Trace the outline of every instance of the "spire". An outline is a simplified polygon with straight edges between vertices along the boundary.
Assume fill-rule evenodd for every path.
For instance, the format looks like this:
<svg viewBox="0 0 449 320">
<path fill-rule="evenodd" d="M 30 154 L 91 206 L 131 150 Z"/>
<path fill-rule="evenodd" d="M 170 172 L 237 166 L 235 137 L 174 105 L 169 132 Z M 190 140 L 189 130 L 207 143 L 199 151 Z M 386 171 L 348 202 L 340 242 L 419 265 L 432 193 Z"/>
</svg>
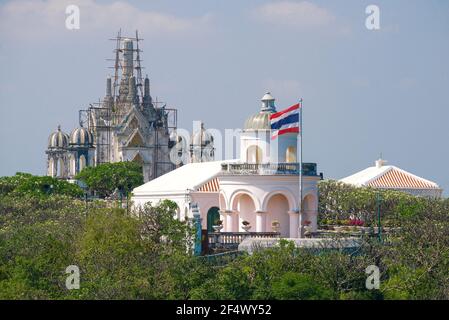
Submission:
<svg viewBox="0 0 449 320">
<path fill-rule="evenodd" d="M 108 97 L 112 96 L 112 88 L 111 77 L 109 77 L 107 78 L 106 87 L 106 97 Z"/>
<path fill-rule="evenodd" d="M 130 90 L 129 85 L 129 80 L 132 75 L 133 77 L 133 63 L 134 55 L 133 44 L 133 40 L 127 38 L 123 40 L 123 46 L 120 51 L 123 52 L 122 57 L 122 75 L 120 83 L 119 92 L 119 100 L 124 102 L 128 99 L 129 91 Z"/>
<path fill-rule="evenodd" d="M 129 78 L 129 92 L 127 97 L 127 101 L 132 103 L 137 104 L 138 100 L 136 89 L 136 83 L 134 75 Z"/>
<path fill-rule="evenodd" d="M 111 77 L 108 77 L 106 83 L 106 94 L 104 100 L 104 107 L 108 108 L 112 107 L 113 102 L 112 91 L 112 86 Z"/>
<path fill-rule="evenodd" d="M 150 95 L 150 84 L 149 79 L 147 74 L 144 81 L 144 97 L 146 97 Z"/>
<path fill-rule="evenodd" d="M 132 76 L 133 74 L 133 52 L 134 54 L 133 47 L 133 42 L 132 40 L 127 38 L 128 39 L 124 39 L 123 46 L 123 76 L 128 77 Z"/>
<path fill-rule="evenodd" d="M 146 76 L 144 82 L 144 92 L 143 103 L 143 107 L 148 107 L 151 105 L 152 101 L 152 99 L 150 95 L 150 82 L 148 76 Z"/>
</svg>

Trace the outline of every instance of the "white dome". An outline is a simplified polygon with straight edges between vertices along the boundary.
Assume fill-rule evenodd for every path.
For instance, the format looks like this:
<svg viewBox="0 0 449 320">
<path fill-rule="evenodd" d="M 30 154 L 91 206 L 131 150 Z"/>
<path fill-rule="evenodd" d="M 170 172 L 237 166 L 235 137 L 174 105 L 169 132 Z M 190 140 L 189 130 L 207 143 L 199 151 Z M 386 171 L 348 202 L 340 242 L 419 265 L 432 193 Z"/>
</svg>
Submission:
<svg viewBox="0 0 449 320">
<path fill-rule="evenodd" d="M 67 148 L 69 140 L 69 138 L 68 134 L 67 134 L 62 131 L 60 126 L 58 126 L 58 129 L 49 136 L 48 144 L 48 148 L 50 149 L 55 148 Z"/>
<path fill-rule="evenodd" d="M 91 146 L 93 143 L 93 136 L 91 132 L 87 129 L 81 126 L 81 127 L 75 129 L 71 132 L 70 139 L 70 144 L 72 145 L 85 146 Z"/>
</svg>

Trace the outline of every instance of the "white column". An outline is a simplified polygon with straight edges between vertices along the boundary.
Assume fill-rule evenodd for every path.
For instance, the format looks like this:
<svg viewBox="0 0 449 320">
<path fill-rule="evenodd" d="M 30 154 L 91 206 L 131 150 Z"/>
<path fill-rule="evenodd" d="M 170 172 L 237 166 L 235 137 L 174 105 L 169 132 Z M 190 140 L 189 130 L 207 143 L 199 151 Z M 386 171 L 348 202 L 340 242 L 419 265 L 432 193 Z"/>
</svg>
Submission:
<svg viewBox="0 0 449 320">
<path fill-rule="evenodd" d="M 234 211 L 232 211 L 226 210 L 226 226 L 225 231 L 228 232 L 235 232 L 239 230 L 235 230 L 235 224 L 236 224 L 235 220 L 239 218 L 238 217 Z M 237 222 L 238 224 L 238 221 Z"/>
<path fill-rule="evenodd" d="M 222 220 L 222 223 L 223 227 L 221 231 L 223 232 L 226 231 L 227 221 L 227 211 L 225 210 L 219 210 L 220 216 L 220 220 Z"/>
<path fill-rule="evenodd" d="M 267 212 L 263 211 L 256 211 L 256 232 L 266 232 L 266 216 Z"/>
<path fill-rule="evenodd" d="M 299 222 L 299 212 L 297 211 L 288 211 L 289 217 L 289 228 L 290 226 L 289 237 L 292 238 L 299 238 L 298 234 Z"/>
<path fill-rule="evenodd" d="M 239 232 L 240 230 L 240 218 L 239 211 L 233 211 L 232 216 L 233 214 L 233 232 Z"/>
</svg>

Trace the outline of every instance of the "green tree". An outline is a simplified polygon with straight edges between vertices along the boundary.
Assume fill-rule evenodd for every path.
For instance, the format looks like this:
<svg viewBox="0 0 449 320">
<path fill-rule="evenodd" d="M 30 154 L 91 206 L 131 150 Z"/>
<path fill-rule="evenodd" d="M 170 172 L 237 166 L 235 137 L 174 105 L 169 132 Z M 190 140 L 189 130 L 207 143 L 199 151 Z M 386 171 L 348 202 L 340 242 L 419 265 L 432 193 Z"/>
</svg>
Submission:
<svg viewBox="0 0 449 320">
<path fill-rule="evenodd" d="M 279 280 L 274 282 L 272 286 L 274 297 L 281 300 L 324 300 L 331 299 L 333 295 L 331 291 L 321 285 L 309 275 L 291 272 L 285 272 Z"/>
<path fill-rule="evenodd" d="M 55 195 L 65 195 L 73 197 L 80 197 L 84 194 L 82 190 L 78 185 L 48 176 L 36 176 L 26 173 L 16 173 L 16 175 L 9 177 L 0 177 L 0 196 L 14 196 L 19 197 L 23 196 L 44 197 Z"/>
<path fill-rule="evenodd" d="M 58 196 L 48 197 L 32 197 L 28 196 L 21 197 L 2 197 L 0 203 L 0 299 L 60 299 L 68 297 L 69 293 L 65 287 L 65 267 L 75 263 L 76 239 L 82 225 L 83 202 L 69 197 Z"/>
<path fill-rule="evenodd" d="M 131 192 L 133 188 L 143 184 L 143 177 L 142 168 L 140 164 L 133 162 L 117 162 L 115 163 L 106 163 L 100 164 L 94 167 L 87 167 L 80 172 L 76 177 L 76 178 L 86 183 L 90 190 L 95 192 L 99 195 L 103 197 L 109 196 L 117 189 L 125 194 Z"/>
</svg>

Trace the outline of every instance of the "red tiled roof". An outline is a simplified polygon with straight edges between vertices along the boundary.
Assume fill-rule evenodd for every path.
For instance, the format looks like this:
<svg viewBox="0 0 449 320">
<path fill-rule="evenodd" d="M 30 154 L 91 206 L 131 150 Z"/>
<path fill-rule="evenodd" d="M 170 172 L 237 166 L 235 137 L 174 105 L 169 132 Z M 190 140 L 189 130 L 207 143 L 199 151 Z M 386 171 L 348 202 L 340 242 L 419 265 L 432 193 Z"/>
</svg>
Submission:
<svg viewBox="0 0 449 320">
<path fill-rule="evenodd" d="M 197 191 L 200 192 L 219 192 L 219 185 L 218 178 L 213 178 L 215 179 L 212 179 L 207 182 L 200 187 L 199 187 Z"/>
<path fill-rule="evenodd" d="M 366 185 L 379 188 L 393 188 L 416 189 L 437 189 L 437 187 L 432 183 L 426 180 L 407 173 L 401 170 L 395 169 L 397 168 L 393 168 L 383 174 L 369 182 Z"/>
</svg>

